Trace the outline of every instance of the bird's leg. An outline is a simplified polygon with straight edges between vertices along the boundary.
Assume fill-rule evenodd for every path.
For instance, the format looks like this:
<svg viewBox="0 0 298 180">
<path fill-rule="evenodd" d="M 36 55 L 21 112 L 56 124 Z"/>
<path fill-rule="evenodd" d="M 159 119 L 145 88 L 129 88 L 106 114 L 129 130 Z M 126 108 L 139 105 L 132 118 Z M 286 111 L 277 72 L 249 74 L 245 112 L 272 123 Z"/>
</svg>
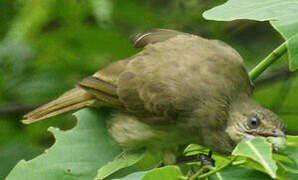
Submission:
<svg viewBox="0 0 298 180">
<path fill-rule="evenodd" d="M 200 161 L 202 164 L 202 166 L 206 165 L 215 166 L 215 162 L 214 159 L 211 158 L 212 154 L 212 151 L 209 151 L 208 155 L 201 153 L 189 156 L 182 156 L 177 158 L 176 160 L 177 164 L 182 163 L 193 162 Z"/>
</svg>

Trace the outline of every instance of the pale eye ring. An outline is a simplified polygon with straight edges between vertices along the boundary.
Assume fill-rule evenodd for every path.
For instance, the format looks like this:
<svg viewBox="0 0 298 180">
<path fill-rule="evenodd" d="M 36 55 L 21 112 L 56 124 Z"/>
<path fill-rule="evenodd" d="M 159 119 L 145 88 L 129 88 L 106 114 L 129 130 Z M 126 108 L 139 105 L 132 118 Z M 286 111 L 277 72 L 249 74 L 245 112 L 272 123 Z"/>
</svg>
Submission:
<svg viewBox="0 0 298 180">
<path fill-rule="evenodd" d="M 260 124 L 260 119 L 255 115 L 248 117 L 248 119 L 247 123 L 250 128 L 253 129 L 257 128 Z"/>
</svg>

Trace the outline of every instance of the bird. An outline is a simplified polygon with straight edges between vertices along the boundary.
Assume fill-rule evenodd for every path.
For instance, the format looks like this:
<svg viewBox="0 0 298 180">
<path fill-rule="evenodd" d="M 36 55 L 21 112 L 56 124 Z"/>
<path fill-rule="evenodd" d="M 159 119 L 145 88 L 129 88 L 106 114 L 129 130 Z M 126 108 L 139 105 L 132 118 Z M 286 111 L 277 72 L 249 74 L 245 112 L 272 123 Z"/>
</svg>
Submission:
<svg viewBox="0 0 298 180">
<path fill-rule="evenodd" d="M 108 131 L 113 139 L 126 150 L 134 150 L 142 148 L 156 149 L 165 152 L 169 152 L 175 155 L 176 148 L 185 144 L 199 144 L 221 154 L 230 154 L 237 144 L 242 141 L 249 140 L 256 137 L 284 137 L 285 125 L 281 119 L 270 110 L 260 105 L 253 97 L 254 86 L 249 77 L 242 58 L 237 51 L 227 44 L 219 40 L 206 39 L 197 35 L 166 29 L 157 29 L 136 34 L 131 39 L 135 48 L 143 48 L 140 52 L 128 58 L 113 62 L 101 69 L 91 76 L 85 78 L 78 82 L 75 87 L 54 100 L 24 115 L 23 123 L 28 124 L 48 118 L 62 113 L 87 107 L 108 107 L 112 109 L 111 116 L 106 120 Z M 172 160 L 165 160 L 171 164 Z"/>
</svg>

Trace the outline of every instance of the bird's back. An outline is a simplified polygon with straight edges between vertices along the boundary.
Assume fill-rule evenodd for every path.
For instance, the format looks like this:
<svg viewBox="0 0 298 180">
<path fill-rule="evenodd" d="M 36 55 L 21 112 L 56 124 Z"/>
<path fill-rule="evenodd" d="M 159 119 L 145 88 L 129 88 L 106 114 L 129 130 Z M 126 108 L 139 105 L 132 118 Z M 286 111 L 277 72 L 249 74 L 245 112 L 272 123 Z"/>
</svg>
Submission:
<svg viewBox="0 0 298 180">
<path fill-rule="evenodd" d="M 146 111 L 159 115 L 174 116 L 180 111 L 190 111 L 198 106 L 198 102 L 204 104 L 204 99 L 227 97 L 236 97 L 234 92 L 241 92 L 249 94 L 251 90 L 248 76 L 240 56 L 235 50 L 221 41 L 204 39 L 198 36 L 182 33 L 171 38 L 158 42 L 146 45 L 144 50 L 128 62 L 124 70 L 119 74 L 117 82 L 117 91 L 119 98 L 128 109 L 135 112 Z"/>
<path fill-rule="evenodd" d="M 191 111 L 199 106 L 206 106 L 206 99 L 222 100 L 222 98 L 237 97 L 234 92 L 241 92 L 249 94 L 251 90 L 248 76 L 240 56 L 235 50 L 221 41 L 204 39 L 198 36 L 171 30 L 155 30 L 136 35 L 132 39 L 136 47 L 145 47 L 141 52 L 129 58 L 117 61 L 100 70 L 93 75 L 84 79 L 78 83 L 76 88 L 68 92 L 56 100 L 49 103 L 26 115 L 25 123 L 30 123 L 71 110 L 81 108 L 86 106 L 103 105 L 118 107 L 135 114 L 141 114 L 145 116 L 163 117 L 160 119 L 175 119 L 179 113 Z M 72 97 L 72 92 L 78 93 Z M 79 100 L 74 97 L 81 97 Z"/>
</svg>

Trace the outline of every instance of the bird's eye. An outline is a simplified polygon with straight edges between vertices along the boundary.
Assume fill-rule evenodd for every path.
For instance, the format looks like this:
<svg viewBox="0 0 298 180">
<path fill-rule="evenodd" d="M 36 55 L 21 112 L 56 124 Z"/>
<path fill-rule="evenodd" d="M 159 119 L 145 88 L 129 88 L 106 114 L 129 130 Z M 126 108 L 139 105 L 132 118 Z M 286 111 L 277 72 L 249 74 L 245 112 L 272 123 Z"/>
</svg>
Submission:
<svg viewBox="0 0 298 180">
<path fill-rule="evenodd" d="M 253 129 L 257 128 L 260 124 L 260 119 L 255 115 L 251 116 L 248 118 L 248 126 L 252 129 Z"/>
</svg>

